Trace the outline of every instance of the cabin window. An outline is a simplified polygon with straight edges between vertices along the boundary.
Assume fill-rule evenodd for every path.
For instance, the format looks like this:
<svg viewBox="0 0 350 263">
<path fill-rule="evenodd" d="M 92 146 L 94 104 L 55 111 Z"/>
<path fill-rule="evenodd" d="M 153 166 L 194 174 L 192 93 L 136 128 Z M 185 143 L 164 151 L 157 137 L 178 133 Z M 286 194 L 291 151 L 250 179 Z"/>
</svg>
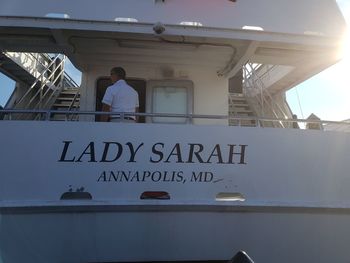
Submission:
<svg viewBox="0 0 350 263">
<path fill-rule="evenodd" d="M 149 81 L 147 85 L 147 89 L 148 98 L 147 103 L 148 107 L 147 112 L 155 113 L 170 114 L 193 114 L 193 83 L 190 81 L 186 81 L 182 80 L 178 81 L 174 80 L 175 81 Z M 182 117 L 164 117 L 154 116 L 147 121 L 158 123 L 188 123 L 190 119 Z"/>
<path fill-rule="evenodd" d="M 163 86 L 153 88 L 152 100 L 153 102 L 152 106 L 153 108 L 152 113 L 166 113 L 187 114 L 187 93 L 186 88 L 181 87 Z M 186 122 L 186 118 L 176 118 L 172 119 L 161 117 L 153 117 L 153 122 L 171 122 L 182 123 Z"/>
</svg>

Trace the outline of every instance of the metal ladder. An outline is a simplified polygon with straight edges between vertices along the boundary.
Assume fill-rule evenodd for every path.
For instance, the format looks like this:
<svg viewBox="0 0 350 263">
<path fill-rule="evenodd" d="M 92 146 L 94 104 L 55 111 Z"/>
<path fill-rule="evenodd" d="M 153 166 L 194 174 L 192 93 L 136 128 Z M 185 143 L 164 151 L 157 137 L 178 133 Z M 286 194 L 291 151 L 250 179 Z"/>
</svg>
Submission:
<svg viewBox="0 0 350 263">
<path fill-rule="evenodd" d="M 53 104 L 51 109 L 53 110 L 72 111 L 70 110 L 77 111 L 78 111 L 80 106 L 80 92 L 79 87 L 73 87 L 67 87 L 63 88 Z M 71 115 L 55 113 L 52 117 L 52 120 L 59 121 L 74 120 L 78 120 L 78 116 L 76 115 Z"/>
<path fill-rule="evenodd" d="M 234 117 L 229 119 L 229 125 L 232 126 L 247 126 L 252 127 L 256 126 L 256 122 L 254 116 L 254 112 L 251 108 L 250 104 L 249 104 L 245 95 L 241 93 L 229 93 L 229 116 L 230 116 Z M 245 118 L 246 117 L 247 119 L 238 120 L 233 118 L 235 117 L 241 117 Z"/>
<path fill-rule="evenodd" d="M 64 70 L 64 64 L 67 57 L 61 54 L 50 55 L 43 53 L 26 53 L 4 52 L 2 55 L 15 61 L 23 69 L 32 76 L 29 88 L 22 94 L 19 97 L 16 101 L 13 106 L 14 109 L 28 109 L 32 110 L 49 109 L 57 109 L 52 105 L 55 105 L 62 91 L 70 87 L 70 91 L 74 91 L 75 93 L 72 99 L 64 109 L 75 110 L 79 108 L 79 97 L 80 89 L 74 81 Z M 30 114 L 20 114 L 15 117 L 15 119 L 38 119 L 42 116 Z M 30 65 L 24 65 L 29 62 Z"/>
</svg>

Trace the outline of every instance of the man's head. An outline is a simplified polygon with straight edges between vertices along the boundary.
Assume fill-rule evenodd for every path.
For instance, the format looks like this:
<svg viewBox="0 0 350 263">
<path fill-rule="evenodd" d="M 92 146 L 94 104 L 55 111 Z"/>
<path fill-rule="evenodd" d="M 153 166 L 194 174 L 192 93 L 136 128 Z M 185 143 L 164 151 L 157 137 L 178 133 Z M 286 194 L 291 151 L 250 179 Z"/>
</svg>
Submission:
<svg viewBox="0 0 350 263">
<path fill-rule="evenodd" d="M 111 73 L 110 77 L 113 84 L 114 83 L 119 80 L 121 79 L 125 79 L 126 75 L 126 74 L 125 70 L 121 67 L 115 67 L 111 69 Z"/>
</svg>

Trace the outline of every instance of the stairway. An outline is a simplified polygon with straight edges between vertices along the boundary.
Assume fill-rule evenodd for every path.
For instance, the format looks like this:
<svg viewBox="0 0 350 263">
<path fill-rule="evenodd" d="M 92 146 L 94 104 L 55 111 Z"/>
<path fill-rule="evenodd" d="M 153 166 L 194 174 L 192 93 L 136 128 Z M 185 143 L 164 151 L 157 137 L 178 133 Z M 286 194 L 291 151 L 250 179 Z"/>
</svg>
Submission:
<svg viewBox="0 0 350 263">
<path fill-rule="evenodd" d="M 34 82 L 36 78 L 31 74 L 15 62 L 9 58 L 4 54 L 0 52 L 0 72 L 17 81 L 21 81 L 29 86 Z"/>
<path fill-rule="evenodd" d="M 69 88 L 64 88 L 60 93 L 53 104 L 51 109 L 54 110 L 58 110 L 67 111 L 69 110 L 74 111 L 78 111 L 80 106 L 80 97 L 79 88 L 77 87 L 67 87 Z M 52 119 L 52 120 L 61 121 L 69 120 L 73 119 L 74 120 L 76 116 L 69 115 L 65 114 L 53 114 Z"/>
<path fill-rule="evenodd" d="M 254 118 L 256 116 L 255 115 L 248 103 L 246 97 L 241 93 L 229 93 L 229 116 L 232 117 L 250 117 Z M 242 126 L 255 127 L 256 125 L 256 120 L 240 120 L 229 119 L 229 125 L 232 126 Z"/>
</svg>

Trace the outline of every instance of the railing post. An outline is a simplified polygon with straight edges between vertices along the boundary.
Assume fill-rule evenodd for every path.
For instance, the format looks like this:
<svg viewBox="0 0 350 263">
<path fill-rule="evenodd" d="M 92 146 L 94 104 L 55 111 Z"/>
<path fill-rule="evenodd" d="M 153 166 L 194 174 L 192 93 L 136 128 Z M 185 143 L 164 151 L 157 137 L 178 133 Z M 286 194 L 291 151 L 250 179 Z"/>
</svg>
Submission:
<svg viewBox="0 0 350 263">
<path fill-rule="evenodd" d="M 50 121 L 51 111 L 49 110 L 48 109 L 45 113 L 45 121 Z"/>
<path fill-rule="evenodd" d="M 193 115 L 191 114 L 190 113 L 188 117 L 189 123 L 189 124 L 193 124 Z"/>
<path fill-rule="evenodd" d="M 261 127 L 260 122 L 258 117 L 256 117 L 256 127 L 260 128 Z"/>
<path fill-rule="evenodd" d="M 16 105 L 20 105 L 29 94 L 34 88 L 38 82 L 43 80 L 44 75 L 47 71 L 50 66 L 52 66 L 55 61 L 53 59 L 49 64 L 46 69 L 44 69 L 36 79 L 34 82 L 21 98 L 19 100 L 16 104 Z M 31 104 L 33 100 L 38 94 L 38 91 L 32 98 L 26 106 L 25 108 L 26 108 Z M 58 56 L 57 54 L 56 59 Z M 40 90 L 39 91 L 40 93 Z"/>
</svg>

